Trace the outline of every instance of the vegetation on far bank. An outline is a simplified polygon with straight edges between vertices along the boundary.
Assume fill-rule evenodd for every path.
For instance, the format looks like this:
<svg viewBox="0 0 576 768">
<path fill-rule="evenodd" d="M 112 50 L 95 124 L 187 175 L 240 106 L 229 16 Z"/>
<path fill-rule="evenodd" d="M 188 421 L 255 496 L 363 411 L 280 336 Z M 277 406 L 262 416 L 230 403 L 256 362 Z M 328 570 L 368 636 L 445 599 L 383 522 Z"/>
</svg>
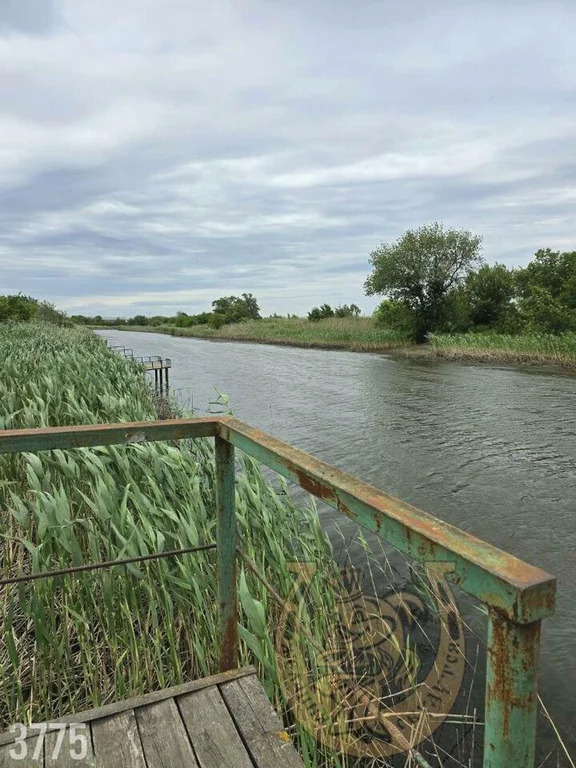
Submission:
<svg viewBox="0 0 576 768">
<path fill-rule="evenodd" d="M 542 248 L 525 268 L 510 269 L 502 264 L 485 264 L 481 256 L 481 238 L 465 230 L 444 229 L 443 224 L 435 223 L 405 232 L 396 242 L 383 244 L 370 255 L 371 272 L 365 282 L 366 294 L 384 296 L 371 318 L 360 317 L 360 308 L 353 303 L 332 307 L 328 302 L 312 308 L 305 319 L 294 316 L 261 318 L 258 302 L 252 294 L 222 297 L 212 302 L 212 311 L 194 315 L 181 311 L 172 316 L 135 316 L 131 318 L 73 317 L 74 322 L 96 326 L 153 329 L 174 335 L 351 349 L 362 351 L 389 351 L 429 342 L 428 352 L 432 354 L 520 361 L 527 359 L 566 364 L 575 362 L 570 335 L 576 333 L 576 251 L 562 252 Z M 427 354 L 420 349 L 410 354 Z"/>
<path fill-rule="evenodd" d="M 446 230 L 438 223 L 408 231 L 394 243 L 384 243 L 371 254 L 372 271 L 365 283 L 366 293 L 386 296 L 374 314 L 378 324 L 405 330 L 418 342 L 425 342 L 432 333 L 497 333 L 511 336 L 541 334 L 560 334 L 576 330 L 576 251 L 563 253 L 545 249 L 537 251 L 533 260 L 525 268 L 509 269 L 503 264 L 487 265 L 480 256 L 481 238 L 466 231 Z"/>
<path fill-rule="evenodd" d="M 572 368 L 576 366 L 576 331 L 562 334 L 529 334 L 519 335 L 478 333 L 442 334 L 430 334 L 429 339 L 429 347 L 434 356 L 448 359 L 477 360 L 488 362 L 535 363 L 560 367 Z"/>
<path fill-rule="evenodd" d="M 312 324 L 301 318 L 267 318 L 260 321 L 247 321 L 215 329 L 205 325 L 184 328 L 166 325 L 156 326 L 93 326 L 105 329 L 159 333 L 179 337 L 261 343 L 299 347 L 396 354 L 423 359 L 443 358 L 453 360 L 468 360 L 520 364 L 538 364 L 566 368 L 576 368 L 576 333 L 552 334 L 527 334 L 519 335 L 488 333 L 429 334 L 427 344 L 417 345 L 408 335 L 400 330 L 380 327 L 370 318 L 328 319 Z"/>
<path fill-rule="evenodd" d="M 485 264 L 481 255 L 482 238 L 464 230 L 445 229 L 442 224 L 436 223 L 405 232 L 395 243 L 384 243 L 370 254 L 371 272 L 365 281 L 365 293 L 384 297 L 371 317 L 361 317 L 361 309 L 354 303 L 332 306 L 326 302 L 311 308 L 305 319 L 292 315 L 262 318 L 258 301 L 252 293 L 219 297 L 212 302 L 212 310 L 193 315 L 181 310 L 172 315 L 136 315 L 131 318 L 73 315 L 70 319 L 47 303 L 18 295 L 0 297 L 0 320 L 26 321 L 34 318 L 62 324 L 69 323 L 94 327 L 151 330 L 171 335 L 362 351 L 384 352 L 517 362 L 539 362 L 567 366 L 576 364 L 572 338 L 576 332 L 576 251 L 562 252 L 542 248 L 525 268 L 510 269 L 502 264 Z"/>
<path fill-rule="evenodd" d="M 400 330 L 380 327 L 375 324 L 372 318 L 331 318 L 312 323 L 305 319 L 296 317 L 285 318 L 275 317 L 258 320 L 250 320 L 214 328 L 209 325 L 196 325 L 187 327 L 167 325 L 152 326 L 148 325 L 140 326 L 93 326 L 105 328 L 114 327 L 120 330 L 133 330 L 163 333 L 175 336 L 278 344 L 292 346 L 334 349 L 347 349 L 355 351 L 390 351 L 412 344 L 408 335 Z"/>
</svg>

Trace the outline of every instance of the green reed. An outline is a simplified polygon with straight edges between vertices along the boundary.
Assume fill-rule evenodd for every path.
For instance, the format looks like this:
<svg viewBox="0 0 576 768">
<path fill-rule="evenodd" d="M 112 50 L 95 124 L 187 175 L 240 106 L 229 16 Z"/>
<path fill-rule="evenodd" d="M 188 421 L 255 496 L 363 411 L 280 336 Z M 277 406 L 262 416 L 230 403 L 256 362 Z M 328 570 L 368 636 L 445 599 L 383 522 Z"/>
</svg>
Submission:
<svg viewBox="0 0 576 768">
<path fill-rule="evenodd" d="M 554 334 L 529 334 L 519 335 L 476 333 L 462 333 L 460 334 L 436 334 L 429 336 L 429 343 L 436 353 L 443 356 L 495 357 L 509 360 L 559 363 L 568 365 L 576 362 L 576 333 Z"/>
<path fill-rule="evenodd" d="M 216 570 L 213 550 L 173 558 L 0 587 L 0 618 L 4 641 L 0 646 L 0 728 L 15 722 L 42 721 L 216 672 L 218 664 Z M 0 558 L 4 577 L 194 546 L 215 540 L 214 464 L 210 442 L 197 440 L 0 456 L 0 499 L 3 523 L 0 539 Z M 36 325 L 4 325 L 0 327 L 0 351 L 4 364 L 0 372 L 1 427 L 14 428 L 155 419 L 153 399 L 140 367 L 108 350 L 104 342 L 89 331 Z M 260 575 L 239 563 L 241 663 L 256 663 L 266 690 L 285 715 L 287 707 L 280 685 L 275 632 L 283 601 L 292 593 L 291 561 L 313 562 L 322 575 L 310 591 L 315 642 L 321 646 L 330 635 L 337 594 L 325 586 L 338 572 L 314 508 L 303 510 L 294 505 L 285 483 L 265 480 L 256 462 L 245 458 L 237 475 L 236 501 L 240 541 L 244 553 Z M 292 725 L 299 748 L 311 756 L 309 765 L 346 765 L 346 759 L 316 751 L 314 739 L 302 727 Z"/>
</svg>

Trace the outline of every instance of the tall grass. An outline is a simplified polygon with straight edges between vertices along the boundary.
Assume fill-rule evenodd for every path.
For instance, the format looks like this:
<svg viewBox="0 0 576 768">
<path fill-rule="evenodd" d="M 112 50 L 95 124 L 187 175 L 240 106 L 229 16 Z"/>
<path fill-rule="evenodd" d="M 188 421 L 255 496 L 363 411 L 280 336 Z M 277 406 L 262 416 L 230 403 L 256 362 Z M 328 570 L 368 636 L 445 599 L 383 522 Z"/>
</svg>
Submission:
<svg viewBox="0 0 576 768">
<path fill-rule="evenodd" d="M 192 555 L 0 588 L 0 619 L 4 640 L 0 648 L 0 726 L 19 721 L 42 721 L 217 671 L 217 607 L 214 552 L 200 552 Z M 3 575 L 16 575 L 202 544 L 215 540 L 213 449 L 205 440 L 18 454 L 0 457 L 0 502 L 2 513 L 0 556 Z M 138 366 L 111 353 L 102 341 L 88 331 L 17 325 L 0 327 L 0 395 L 2 427 L 10 428 L 154 419 L 153 403 Z M 294 559 L 315 562 L 327 578 L 335 574 L 335 566 L 316 514 L 294 507 L 284 485 L 274 487 L 262 477 L 254 462 L 247 460 L 237 478 L 237 511 L 242 548 L 279 595 L 288 596 L 293 582 L 287 564 Z M 262 582 L 251 571 L 240 573 L 242 663 L 257 661 L 269 693 L 282 706 L 274 646 L 274 628 L 279 612 Z M 330 618 L 330 596 L 319 589 L 314 593 L 319 616 Z"/>
<path fill-rule="evenodd" d="M 260 320 L 252 320 L 224 326 L 219 329 L 214 329 L 207 325 L 193 326 L 186 328 L 167 326 L 150 327 L 146 326 L 130 329 L 134 330 L 157 332 L 178 336 L 282 344 L 305 347 L 318 347 L 364 351 L 385 351 L 405 346 L 411 343 L 406 334 L 393 329 L 377 327 L 371 318 L 329 318 L 315 322 L 311 322 L 303 318 L 268 318 Z"/>
<path fill-rule="evenodd" d="M 570 365 L 576 363 L 576 333 L 567 333 L 559 335 L 545 334 L 507 335 L 508 334 L 466 333 L 467 334 L 437 334 L 429 336 L 429 342 L 434 352 L 440 356 L 496 359 L 523 362 L 535 362 Z"/>
</svg>

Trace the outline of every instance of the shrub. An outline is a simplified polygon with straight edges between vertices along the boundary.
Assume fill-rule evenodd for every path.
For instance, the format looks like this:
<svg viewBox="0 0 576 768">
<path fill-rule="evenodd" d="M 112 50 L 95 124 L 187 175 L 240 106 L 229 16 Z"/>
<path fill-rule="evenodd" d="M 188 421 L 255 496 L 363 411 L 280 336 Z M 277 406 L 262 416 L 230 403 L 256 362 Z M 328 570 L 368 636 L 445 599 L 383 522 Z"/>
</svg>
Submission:
<svg viewBox="0 0 576 768">
<path fill-rule="evenodd" d="M 404 302 L 391 299 L 387 299 L 382 301 L 373 314 L 375 325 L 379 327 L 391 328 L 413 335 L 416 328 L 416 320 L 409 308 Z"/>
<path fill-rule="evenodd" d="M 331 306 L 325 303 L 319 307 L 314 307 L 308 314 L 308 319 L 313 322 L 328 318 L 334 317 L 335 313 Z"/>
<path fill-rule="evenodd" d="M 226 323 L 226 316 L 222 314 L 217 312 L 210 313 L 209 323 L 210 327 L 217 330 L 224 326 Z"/>
<path fill-rule="evenodd" d="M 361 310 L 356 304 L 345 305 L 347 304 L 336 307 L 334 311 L 334 316 L 339 318 L 350 317 L 359 317 Z"/>
</svg>

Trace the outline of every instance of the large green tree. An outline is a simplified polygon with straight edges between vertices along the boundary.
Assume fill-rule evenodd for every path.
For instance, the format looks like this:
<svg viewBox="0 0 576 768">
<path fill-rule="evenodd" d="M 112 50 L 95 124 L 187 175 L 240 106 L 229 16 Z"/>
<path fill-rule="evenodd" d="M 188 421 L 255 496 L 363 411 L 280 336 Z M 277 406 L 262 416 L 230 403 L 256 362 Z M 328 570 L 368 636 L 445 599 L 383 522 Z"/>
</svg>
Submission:
<svg viewBox="0 0 576 768">
<path fill-rule="evenodd" d="M 259 307 L 256 298 L 250 293 L 243 293 L 241 297 L 233 296 L 222 297 L 212 302 L 213 311 L 216 315 L 224 317 L 224 323 L 233 323 L 238 322 L 244 319 L 260 319 Z"/>
<path fill-rule="evenodd" d="M 424 341 L 428 332 L 441 328 L 445 317 L 451 293 L 482 260 L 480 254 L 482 238 L 465 230 L 445 229 L 441 223 L 434 223 L 407 232 L 394 243 L 384 243 L 371 253 L 370 260 L 373 270 L 366 281 L 365 288 L 368 295 L 381 294 L 404 305 L 414 319 L 414 335 L 417 341 Z"/>
</svg>

